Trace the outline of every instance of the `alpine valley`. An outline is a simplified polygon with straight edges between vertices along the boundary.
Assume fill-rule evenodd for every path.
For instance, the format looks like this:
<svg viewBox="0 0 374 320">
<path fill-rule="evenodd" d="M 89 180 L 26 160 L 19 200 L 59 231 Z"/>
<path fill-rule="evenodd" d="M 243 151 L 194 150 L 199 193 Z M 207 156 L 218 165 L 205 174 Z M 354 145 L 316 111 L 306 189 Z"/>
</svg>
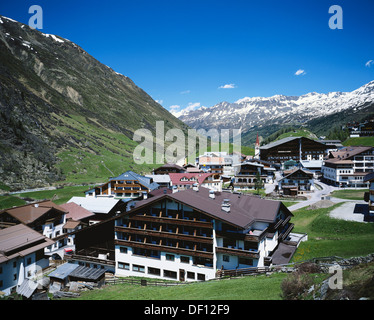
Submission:
<svg viewBox="0 0 374 320">
<path fill-rule="evenodd" d="M 127 170 L 134 170 L 140 173 L 150 172 L 152 167 L 148 165 L 136 165 L 133 160 L 133 152 L 138 143 L 132 140 L 136 129 L 145 128 L 155 133 L 157 121 L 164 121 L 165 129 L 178 128 L 187 131 L 188 127 L 208 129 L 242 129 L 242 146 L 252 146 L 255 141 L 256 134 L 266 137 L 284 126 L 291 125 L 304 126 L 317 135 L 327 135 L 333 126 L 340 126 L 351 120 L 359 121 L 374 116 L 374 80 L 352 92 L 310 93 L 299 97 L 278 95 L 267 98 L 258 97 L 244 98 L 233 103 L 223 102 L 209 108 L 205 107 L 182 114 L 177 118 L 156 102 L 130 79 L 98 61 L 78 45 L 60 36 L 42 33 L 14 20 L 0 16 L 0 185 L 12 190 L 46 186 L 57 182 L 77 184 L 102 182 L 109 176 L 118 175 Z"/>
</svg>

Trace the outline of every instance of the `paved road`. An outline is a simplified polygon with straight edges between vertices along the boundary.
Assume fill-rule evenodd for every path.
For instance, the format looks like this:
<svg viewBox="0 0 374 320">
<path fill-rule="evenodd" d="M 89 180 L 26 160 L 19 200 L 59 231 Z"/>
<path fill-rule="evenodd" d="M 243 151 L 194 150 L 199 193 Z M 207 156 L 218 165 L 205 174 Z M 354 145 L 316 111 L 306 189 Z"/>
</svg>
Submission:
<svg viewBox="0 0 374 320">
<path fill-rule="evenodd" d="M 296 204 L 289 207 L 288 210 L 292 211 L 311 205 L 321 200 L 321 197 L 324 196 L 328 195 L 334 191 L 339 189 L 338 187 L 334 187 L 326 184 L 316 180 L 315 184 L 317 184 L 322 188 L 321 190 L 316 188 L 314 192 L 307 195 L 309 198 L 308 200 L 302 201 Z M 334 198 L 329 199 L 334 202 L 338 202 L 347 201 L 343 199 Z"/>
<path fill-rule="evenodd" d="M 337 208 L 331 211 L 329 215 L 333 218 L 346 220 L 347 221 L 351 221 L 362 222 L 366 223 L 364 220 L 364 214 L 355 214 L 354 211 L 355 207 L 357 203 L 363 204 L 367 204 L 366 202 L 362 200 L 358 201 L 357 200 L 355 201 L 348 201 L 343 204 Z"/>
</svg>

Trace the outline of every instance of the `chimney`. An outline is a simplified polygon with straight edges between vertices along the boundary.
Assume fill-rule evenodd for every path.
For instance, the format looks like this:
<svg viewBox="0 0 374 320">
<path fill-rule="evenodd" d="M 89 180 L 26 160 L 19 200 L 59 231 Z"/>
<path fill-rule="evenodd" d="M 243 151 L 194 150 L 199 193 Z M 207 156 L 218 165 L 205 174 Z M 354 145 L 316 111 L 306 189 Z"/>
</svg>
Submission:
<svg viewBox="0 0 374 320">
<path fill-rule="evenodd" d="M 215 199 L 215 191 L 214 190 L 210 190 L 209 193 L 209 197 L 213 199 Z"/>
<path fill-rule="evenodd" d="M 230 200 L 228 199 L 224 199 L 221 205 L 221 209 L 227 213 L 229 213 L 231 208 Z"/>
<path fill-rule="evenodd" d="M 35 208 L 38 208 L 39 206 L 38 202 L 37 204 L 36 202 L 34 205 Z"/>
</svg>

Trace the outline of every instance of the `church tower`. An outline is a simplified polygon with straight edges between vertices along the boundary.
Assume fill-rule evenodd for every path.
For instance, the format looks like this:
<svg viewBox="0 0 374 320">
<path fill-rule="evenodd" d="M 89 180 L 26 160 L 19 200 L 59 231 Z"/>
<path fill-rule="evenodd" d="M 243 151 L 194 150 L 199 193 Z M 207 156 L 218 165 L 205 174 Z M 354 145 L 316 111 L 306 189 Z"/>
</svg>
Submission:
<svg viewBox="0 0 374 320">
<path fill-rule="evenodd" d="M 255 154 L 254 158 L 257 159 L 261 158 L 260 157 L 260 146 L 258 132 L 257 135 L 255 146 Z"/>
</svg>

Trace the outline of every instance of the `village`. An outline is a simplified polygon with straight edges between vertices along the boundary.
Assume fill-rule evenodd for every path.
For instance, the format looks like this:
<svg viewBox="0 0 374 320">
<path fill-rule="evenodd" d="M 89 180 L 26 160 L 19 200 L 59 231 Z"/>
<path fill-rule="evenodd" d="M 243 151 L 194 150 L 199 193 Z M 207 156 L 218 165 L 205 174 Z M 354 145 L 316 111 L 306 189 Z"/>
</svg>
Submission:
<svg viewBox="0 0 374 320">
<path fill-rule="evenodd" d="M 174 164 L 168 163 L 157 167 L 148 175 L 141 175 L 130 170 L 86 191 L 80 196 L 75 196 L 65 203 L 57 205 L 50 199 L 34 202 L 0 211 L 0 291 L 5 296 L 16 292 L 26 300 L 47 292 L 57 297 L 64 292 L 75 292 L 80 287 L 100 287 L 110 279 L 132 277 L 189 282 L 212 280 L 232 271 L 239 273 L 248 269 L 287 265 L 295 254 L 300 243 L 308 240 L 308 235 L 293 232 L 293 210 L 328 198 L 332 190 L 352 188 L 369 189 L 364 198 L 365 203 L 352 203 L 351 214 L 366 222 L 374 222 L 374 147 L 344 146 L 337 140 L 314 140 L 304 137 L 289 137 L 261 146 L 257 135 L 254 156 L 223 152 L 206 152 L 197 157 L 195 163 Z M 288 207 L 283 202 L 291 199 L 297 203 Z"/>
</svg>

